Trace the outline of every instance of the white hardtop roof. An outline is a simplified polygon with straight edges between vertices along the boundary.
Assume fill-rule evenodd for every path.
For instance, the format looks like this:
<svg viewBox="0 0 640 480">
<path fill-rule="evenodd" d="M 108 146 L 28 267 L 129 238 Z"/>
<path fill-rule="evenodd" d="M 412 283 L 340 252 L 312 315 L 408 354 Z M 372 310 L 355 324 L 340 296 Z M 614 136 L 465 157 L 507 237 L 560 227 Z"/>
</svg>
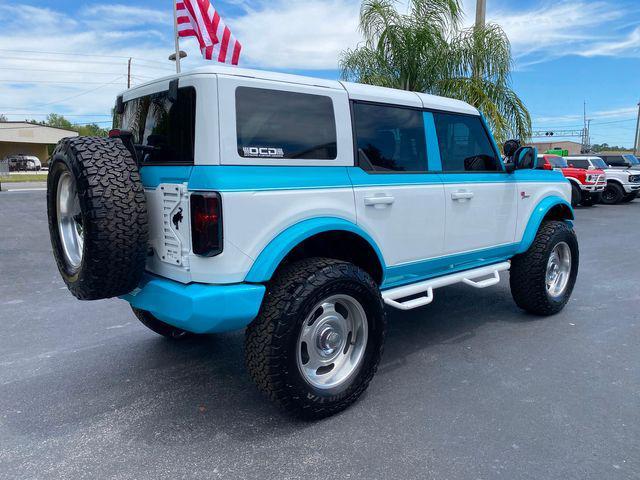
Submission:
<svg viewBox="0 0 640 480">
<path fill-rule="evenodd" d="M 174 78 L 202 74 L 211 74 L 244 77 L 303 85 L 315 86 L 333 89 L 346 90 L 350 99 L 355 100 L 392 104 L 478 115 L 478 110 L 467 103 L 459 100 L 427 94 L 357 83 L 347 82 L 263 70 L 249 69 L 219 65 L 213 65 L 198 68 L 180 74 L 162 78 L 136 87 L 126 92 L 131 94 L 133 90 L 161 81 L 166 81 Z"/>
</svg>

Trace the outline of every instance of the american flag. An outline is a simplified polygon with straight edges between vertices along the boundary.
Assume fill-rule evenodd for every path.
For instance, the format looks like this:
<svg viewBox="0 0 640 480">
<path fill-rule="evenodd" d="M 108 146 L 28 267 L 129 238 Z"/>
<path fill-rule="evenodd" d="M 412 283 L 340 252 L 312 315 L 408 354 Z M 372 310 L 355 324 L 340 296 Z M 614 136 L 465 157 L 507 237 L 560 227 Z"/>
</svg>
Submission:
<svg viewBox="0 0 640 480">
<path fill-rule="evenodd" d="M 178 37 L 196 37 L 199 43 L 202 54 L 205 59 L 234 65 L 238 64 L 241 49 L 241 45 L 235 38 L 218 13 L 213 7 L 209 0 L 176 0 L 177 20 Z"/>
</svg>

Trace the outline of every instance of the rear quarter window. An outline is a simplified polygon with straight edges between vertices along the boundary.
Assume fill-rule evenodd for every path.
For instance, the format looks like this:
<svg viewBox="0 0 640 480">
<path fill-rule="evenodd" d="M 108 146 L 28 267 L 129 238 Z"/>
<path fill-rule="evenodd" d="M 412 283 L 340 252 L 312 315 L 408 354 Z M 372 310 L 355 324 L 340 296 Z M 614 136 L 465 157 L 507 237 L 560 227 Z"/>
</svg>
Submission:
<svg viewBox="0 0 640 480">
<path fill-rule="evenodd" d="M 170 101 L 168 91 L 164 91 L 130 100 L 124 103 L 124 114 L 114 116 L 114 128 L 131 131 L 142 164 L 192 164 L 194 159 L 195 124 L 196 112 L 196 92 L 194 87 L 179 88 L 177 102 Z"/>
<path fill-rule="evenodd" d="M 237 87 L 236 92 L 236 116 L 237 150 L 240 157 L 249 158 L 333 160 L 337 157 L 337 137 L 335 116 L 332 100 L 329 96 L 249 87 Z"/>
</svg>

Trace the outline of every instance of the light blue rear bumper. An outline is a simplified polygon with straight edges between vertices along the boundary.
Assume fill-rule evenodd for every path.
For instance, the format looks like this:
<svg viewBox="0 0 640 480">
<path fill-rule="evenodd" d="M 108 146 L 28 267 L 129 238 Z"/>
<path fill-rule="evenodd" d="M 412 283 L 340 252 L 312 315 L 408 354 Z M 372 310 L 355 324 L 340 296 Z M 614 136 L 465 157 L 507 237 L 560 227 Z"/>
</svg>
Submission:
<svg viewBox="0 0 640 480">
<path fill-rule="evenodd" d="M 133 307 L 148 311 L 161 321 L 193 333 L 218 333 L 244 328 L 257 316 L 265 291 L 264 285 L 253 284 L 212 285 L 195 283 L 185 285 L 168 279 L 149 275 L 145 276 L 137 289 L 121 298 L 129 302 Z"/>
</svg>

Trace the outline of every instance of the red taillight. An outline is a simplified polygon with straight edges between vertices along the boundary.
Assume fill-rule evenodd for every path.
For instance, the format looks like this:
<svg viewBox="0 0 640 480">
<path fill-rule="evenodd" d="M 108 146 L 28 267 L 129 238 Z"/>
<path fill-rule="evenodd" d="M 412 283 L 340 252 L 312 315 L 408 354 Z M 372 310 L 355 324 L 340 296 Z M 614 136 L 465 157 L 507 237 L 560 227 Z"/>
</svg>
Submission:
<svg viewBox="0 0 640 480">
<path fill-rule="evenodd" d="M 204 193 L 200 194 L 191 194 L 190 198 L 191 214 L 192 242 L 193 253 L 202 256 L 214 256 L 222 252 L 222 218 L 221 197 L 216 193 Z"/>
</svg>

